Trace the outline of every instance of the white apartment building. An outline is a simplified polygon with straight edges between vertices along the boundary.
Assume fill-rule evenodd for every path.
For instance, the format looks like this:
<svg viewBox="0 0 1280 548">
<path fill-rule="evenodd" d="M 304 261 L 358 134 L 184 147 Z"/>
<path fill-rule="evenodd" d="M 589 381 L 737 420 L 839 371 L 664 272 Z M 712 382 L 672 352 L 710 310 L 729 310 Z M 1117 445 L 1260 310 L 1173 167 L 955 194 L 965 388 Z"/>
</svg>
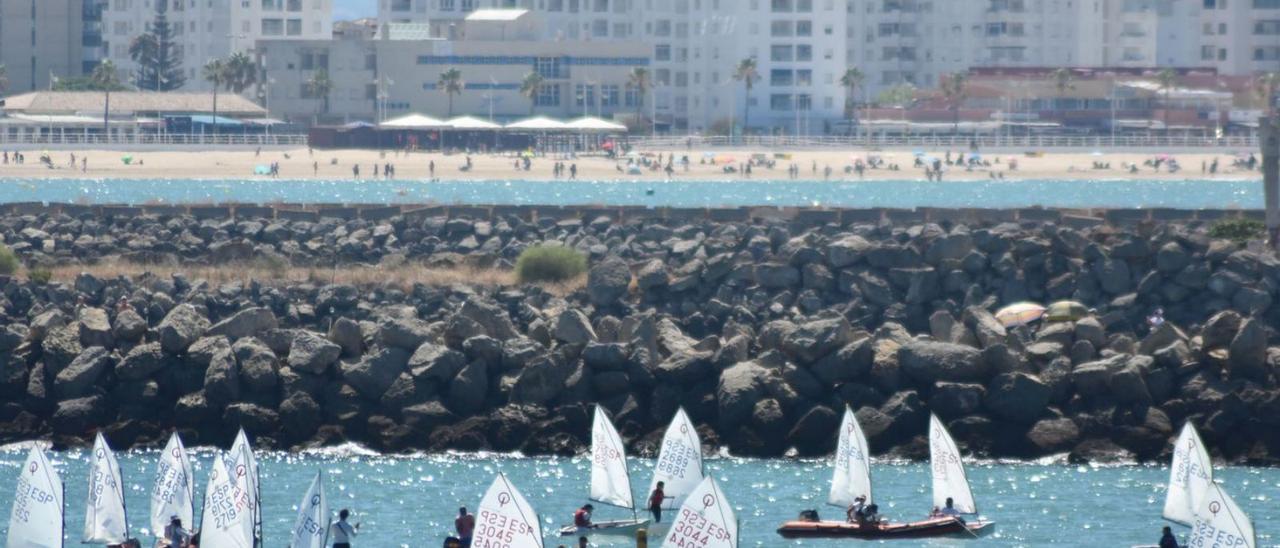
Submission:
<svg viewBox="0 0 1280 548">
<path fill-rule="evenodd" d="M 647 45 L 632 41 L 590 42 L 579 40 L 540 40 L 542 22 L 539 16 L 526 10 L 478 10 L 456 25 L 456 39 L 433 38 L 426 23 L 340 23 L 331 41 L 260 40 L 257 49 L 265 78 L 262 90 L 272 116 L 300 123 L 342 123 L 350 121 L 379 121 L 412 113 L 424 114 L 441 119 L 465 115 L 505 122 L 536 115 L 565 119 L 583 116 L 624 117 L 646 109 L 649 102 L 628 84 L 632 69 L 650 65 Z M 436 84 L 442 72 L 451 69 L 460 70 L 464 90 L 451 100 Z M 309 88 L 308 81 L 323 69 L 333 84 L 326 101 Z M 533 71 L 543 76 L 543 83 L 533 101 L 519 93 L 524 78 Z"/>
<path fill-rule="evenodd" d="M 858 67 L 867 77 L 855 100 L 864 101 L 890 87 L 904 83 L 923 88 L 935 87 L 945 74 L 983 66 L 1212 67 L 1227 75 L 1280 69 L 1280 0 L 379 0 L 379 21 L 427 23 L 433 36 L 450 37 L 467 14 L 482 8 L 521 7 L 544 15 L 543 38 L 551 40 L 641 40 L 652 47 L 657 117 L 678 130 L 702 131 L 719 120 L 749 116 L 753 131 L 820 133 L 826 123 L 843 118 L 847 91 L 839 82 L 846 67 Z M 749 98 L 732 76 L 734 64 L 746 57 L 756 57 L 761 78 Z"/>
<path fill-rule="evenodd" d="M 258 39 L 329 40 L 332 34 L 332 0 L 111 0 L 102 14 L 102 34 L 106 54 L 121 70 L 124 76 L 132 75 L 137 68 L 127 52 L 133 38 L 146 32 L 156 13 L 155 2 L 169 2 L 167 16 L 182 54 L 182 67 L 188 78 L 184 90 L 206 90 L 211 86 L 200 77 L 200 69 L 208 60 L 227 57 L 236 52 L 252 53 Z"/>
</svg>

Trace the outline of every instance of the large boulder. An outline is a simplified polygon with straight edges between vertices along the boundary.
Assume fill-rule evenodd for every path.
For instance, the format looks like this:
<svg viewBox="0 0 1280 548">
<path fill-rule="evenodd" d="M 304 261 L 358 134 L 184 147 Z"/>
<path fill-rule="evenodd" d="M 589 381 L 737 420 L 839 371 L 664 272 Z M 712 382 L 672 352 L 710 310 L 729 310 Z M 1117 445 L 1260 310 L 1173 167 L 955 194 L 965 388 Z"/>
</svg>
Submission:
<svg viewBox="0 0 1280 548">
<path fill-rule="evenodd" d="M 113 358 L 107 350 L 100 346 L 88 347 L 67 366 L 57 373 L 54 382 L 54 391 L 59 399 L 68 399 L 82 397 L 90 394 L 102 375 L 111 369 L 113 365 Z"/>
<path fill-rule="evenodd" d="M 977 349 L 963 345 L 930 341 L 912 340 L 898 350 L 898 362 L 903 372 L 920 383 L 932 383 L 938 381 L 965 382 L 984 382 L 988 375 L 988 368 Z"/>
<path fill-rule="evenodd" d="M 1240 329 L 1243 319 L 1235 310 L 1224 310 L 1213 315 L 1206 322 L 1201 331 L 1202 345 L 1204 349 L 1209 350 L 1228 347 Z"/>
<path fill-rule="evenodd" d="M 277 357 L 265 344 L 253 337 L 246 337 L 238 340 L 232 347 L 232 351 L 238 363 L 240 379 L 244 386 L 253 392 L 266 393 L 275 389 L 279 382 Z"/>
<path fill-rule="evenodd" d="M 987 391 L 981 384 L 966 383 L 938 382 L 929 398 L 929 406 L 931 410 L 943 419 L 953 419 L 972 414 L 980 409 Z"/>
<path fill-rule="evenodd" d="M 552 331 L 553 338 L 558 341 L 569 344 L 584 344 L 597 340 L 597 336 L 588 319 L 579 309 L 566 309 L 557 316 Z"/>
<path fill-rule="evenodd" d="M 824 405 L 817 405 L 800 417 L 787 435 L 787 441 L 805 454 L 816 454 L 829 449 L 833 443 L 832 433 L 838 430 L 840 423 L 840 417 L 834 410 Z"/>
<path fill-rule="evenodd" d="M 487 366 L 479 361 L 473 361 L 460 370 L 456 376 L 449 382 L 447 401 L 450 409 L 462 415 L 469 415 L 481 411 L 484 407 L 489 383 Z"/>
<path fill-rule="evenodd" d="M 607 306 L 613 304 L 626 295 L 631 279 L 630 267 L 625 261 L 615 256 L 610 256 L 590 269 L 587 282 L 587 291 L 590 301 L 597 306 Z"/>
<path fill-rule="evenodd" d="M 94 426 L 105 426 L 108 417 L 107 409 L 108 405 L 107 397 L 100 395 L 94 395 L 60 401 L 49 421 L 54 433 L 66 435 L 83 435 L 89 433 Z"/>
<path fill-rule="evenodd" d="M 149 377 L 165 368 L 169 363 L 158 341 L 138 345 L 131 349 L 115 367 L 116 376 L 123 380 L 141 380 Z"/>
<path fill-rule="evenodd" d="M 755 403 L 765 395 L 765 380 L 769 375 L 768 370 L 756 363 L 748 361 L 737 364 L 721 372 L 717 389 L 717 399 L 720 424 L 726 429 L 732 429 L 750 419 Z"/>
<path fill-rule="evenodd" d="M 427 322 L 414 318 L 397 318 L 383 317 L 378 323 L 378 338 L 385 346 L 398 348 L 411 352 L 432 338 L 432 331 L 430 326 Z"/>
<path fill-rule="evenodd" d="M 1267 360 L 1267 340 L 1266 331 L 1261 320 L 1254 318 L 1250 318 L 1243 323 L 1229 346 L 1229 358 L 1228 362 L 1231 376 L 1235 378 L 1249 379 L 1265 382 L 1270 374 L 1270 365 Z"/>
<path fill-rule="evenodd" d="M 511 388 L 510 397 L 510 403 L 527 404 L 545 404 L 552 401 L 564 391 L 566 382 L 575 370 L 574 364 L 558 359 L 553 356 L 544 356 L 535 359 L 525 366 L 520 372 Z"/>
<path fill-rule="evenodd" d="M 476 323 L 483 329 L 485 334 L 498 340 L 503 341 L 520 336 L 512 323 L 506 311 L 497 305 L 474 297 L 466 300 L 458 311 L 457 315 L 468 319 Z"/>
<path fill-rule="evenodd" d="M 986 392 L 985 406 L 994 416 L 1020 424 L 1031 424 L 1043 413 L 1049 402 L 1052 395 L 1052 388 L 1036 375 L 1022 372 L 1016 372 L 998 375 L 989 383 Z"/>
<path fill-rule="evenodd" d="M 785 336 L 782 343 L 783 350 L 790 356 L 801 363 L 809 364 L 829 354 L 851 342 L 853 338 L 853 331 L 848 321 L 842 315 L 834 318 L 821 319 L 800 324 L 797 328 Z"/>
<path fill-rule="evenodd" d="M 446 346 L 430 343 L 424 343 L 415 350 L 408 362 L 408 369 L 416 377 L 441 383 L 449 383 L 467 364 L 466 357 L 460 352 L 450 349 Z"/>
<path fill-rule="evenodd" d="M 306 331 L 298 331 L 294 337 L 289 349 L 287 362 L 290 368 L 313 374 L 324 374 L 333 363 L 337 362 L 342 352 L 342 347 L 313 333 Z"/>
<path fill-rule="evenodd" d="M 359 324 L 354 320 L 344 317 L 339 317 L 331 325 L 327 335 L 328 340 L 340 346 L 342 350 L 342 357 L 352 358 L 360 356 L 364 350 L 364 338 Z"/>
<path fill-rule="evenodd" d="M 833 268 L 842 268 L 853 264 L 860 260 L 867 251 L 873 247 L 872 243 L 859 235 L 848 235 L 827 245 L 827 255 L 828 261 Z"/>
<path fill-rule="evenodd" d="M 278 320 L 270 309 L 259 307 L 252 307 L 240 311 L 210 327 L 205 334 L 225 336 L 233 341 L 246 337 L 254 335 L 266 330 L 278 328 Z"/>
<path fill-rule="evenodd" d="M 114 347 L 114 335 L 106 312 L 100 308 L 84 307 L 78 311 L 77 316 L 79 331 L 80 343 L 82 347 L 87 348 L 97 346 L 108 348 Z"/>
<path fill-rule="evenodd" d="M 121 311 L 117 314 L 113 328 L 113 334 L 115 339 L 132 343 L 139 341 L 146 333 L 149 327 L 145 319 L 130 307 Z"/>
<path fill-rule="evenodd" d="M 238 367 L 230 346 L 224 344 L 213 349 L 210 354 L 208 365 L 205 371 L 203 388 L 205 398 L 211 406 L 218 407 L 227 405 L 238 399 L 240 395 L 240 384 Z M 225 341 L 225 338 L 217 337 L 211 339 Z"/>
<path fill-rule="evenodd" d="M 187 304 L 180 304 L 172 309 L 156 328 L 159 340 L 163 349 L 167 352 L 173 354 L 182 354 L 211 327 L 209 322 L 194 306 Z"/>
<path fill-rule="evenodd" d="M 1071 419 L 1063 418 L 1041 420 L 1035 423 L 1027 434 L 1027 439 L 1034 448 L 1038 454 L 1044 454 L 1055 453 L 1068 450 L 1076 446 L 1079 441 L 1081 432 L 1079 428 Z"/>
<path fill-rule="evenodd" d="M 875 354 L 875 340 L 869 337 L 865 337 L 845 345 L 834 352 L 827 355 L 813 364 L 810 369 L 813 374 L 826 384 L 831 385 L 848 382 L 865 380 L 872 368 Z"/>
<path fill-rule="evenodd" d="M 279 406 L 278 413 L 280 421 L 282 440 L 288 442 L 299 442 L 307 439 L 315 433 L 323 422 L 323 414 L 320 406 L 312 395 L 301 392 L 295 392 L 284 399 Z"/>
<path fill-rule="evenodd" d="M 410 356 L 408 352 L 400 348 L 384 348 L 366 355 L 358 361 L 344 362 L 341 366 L 342 377 L 345 382 L 356 389 L 365 398 L 376 401 L 380 399 L 400 374 L 404 372 Z"/>
</svg>

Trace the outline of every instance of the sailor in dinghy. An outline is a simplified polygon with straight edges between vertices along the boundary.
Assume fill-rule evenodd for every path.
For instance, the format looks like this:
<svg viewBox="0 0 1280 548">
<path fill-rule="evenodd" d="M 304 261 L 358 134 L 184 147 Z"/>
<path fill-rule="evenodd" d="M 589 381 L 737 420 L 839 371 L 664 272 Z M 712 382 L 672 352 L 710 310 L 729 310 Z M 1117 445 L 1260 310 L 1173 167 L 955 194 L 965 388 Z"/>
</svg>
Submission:
<svg viewBox="0 0 1280 548">
<path fill-rule="evenodd" d="M 649 522 L 635 517 L 635 507 L 624 445 L 619 434 L 603 409 L 597 405 L 594 414 L 592 434 L 590 500 L 633 511 L 632 519 L 604 521 L 592 521 L 589 515 L 594 505 L 588 504 L 576 511 L 574 524 L 560 528 L 560 536 L 589 535 L 623 535 L 632 536 L 636 530 Z"/>
</svg>

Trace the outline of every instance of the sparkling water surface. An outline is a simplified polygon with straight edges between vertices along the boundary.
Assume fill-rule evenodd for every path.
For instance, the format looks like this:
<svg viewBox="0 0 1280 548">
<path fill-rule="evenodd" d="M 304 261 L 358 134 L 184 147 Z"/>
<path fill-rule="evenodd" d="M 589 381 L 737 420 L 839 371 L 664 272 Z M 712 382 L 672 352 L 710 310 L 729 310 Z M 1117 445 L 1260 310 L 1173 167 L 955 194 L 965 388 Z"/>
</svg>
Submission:
<svg viewBox="0 0 1280 548">
<path fill-rule="evenodd" d="M 207 204 L 229 202 L 260 204 L 275 203 L 434 204 L 535 205 L 551 206 L 592 205 L 668 207 L 811 206 L 858 208 L 883 207 L 1009 208 L 1020 207 L 1099 208 L 1262 209 L 1264 197 L 1260 180 L 1025 180 L 932 182 L 913 180 L 819 181 L 751 180 L 700 181 L 635 181 L 629 182 L 509 180 L 484 181 L 364 180 L 336 180 L 326 181 L 254 179 L 28 179 L 0 178 L 0 203 L 47 202 L 98 204 Z"/>
<path fill-rule="evenodd" d="M 545 533 L 571 521 L 572 511 L 586 502 L 590 464 L 587 458 L 529 458 L 489 455 L 380 456 L 348 447 L 307 454 L 260 453 L 266 546 L 284 546 L 300 500 L 317 470 L 324 472 L 332 509 L 351 508 L 354 522 L 363 523 L 355 547 L 437 547 L 452 530 L 452 520 L 460 504 L 474 510 L 496 472 L 505 472 L 540 514 Z M 996 532 L 979 540 L 952 539 L 895 541 L 899 546 L 1126 546 L 1155 543 L 1159 539 L 1167 466 L 1105 466 L 984 462 L 968 464 L 968 475 L 982 515 L 997 522 Z M 741 546 L 854 546 L 862 541 L 784 540 L 775 533 L 776 527 L 804 509 L 816 508 L 825 519 L 837 519 L 844 511 L 824 504 L 832 467 L 827 460 L 764 460 L 724 457 L 706 459 L 706 470 L 720 482 L 739 519 Z M 1280 539 L 1280 470 L 1237 467 L 1216 469 L 1216 477 L 1254 521 L 1260 546 L 1276 546 Z M 925 464 L 876 461 L 873 471 L 874 498 L 892 520 L 922 517 L 930 508 L 930 487 Z M 119 453 L 132 534 L 147 534 L 150 489 L 158 455 L 154 450 Z M 82 529 L 88 462 L 86 449 L 50 454 L 66 488 L 68 547 L 79 543 Z M 0 453 L 0 532 L 6 532 L 12 490 L 27 451 L 10 447 Z M 642 501 L 652 475 L 653 460 L 631 459 L 631 479 L 636 498 Z M 213 450 L 195 450 L 197 499 L 201 499 Z M 596 519 L 629 518 L 630 512 L 597 504 Z M 634 542 L 594 540 L 598 546 L 634 546 Z M 573 543 L 548 536 L 547 547 Z M 1182 539 L 1189 529 L 1173 526 Z"/>
</svg>

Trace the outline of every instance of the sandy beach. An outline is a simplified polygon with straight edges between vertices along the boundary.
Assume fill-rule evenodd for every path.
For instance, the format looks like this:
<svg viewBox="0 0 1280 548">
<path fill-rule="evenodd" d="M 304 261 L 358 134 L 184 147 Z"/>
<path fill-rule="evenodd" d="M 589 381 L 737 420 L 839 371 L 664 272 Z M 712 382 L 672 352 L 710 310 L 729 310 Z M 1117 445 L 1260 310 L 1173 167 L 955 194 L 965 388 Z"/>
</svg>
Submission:
<svg viewBox="0 0 1280 548">
<path fill-rule="evenodd" d="M 672 179 L 716 180 L 748 178 L 742 171 L 725 172 L 727 165 L 738 171 L 752 158 L 763 158 L 774 164 L 753 166 L 750 179 L 787 180 L 793 164 L 798 172 L 797 179 L 847 181 L 860 179 L 853 167 L 859 160 L 865 165 L 878 163 L 860 176 L 865 179 L 925 179 L 924 168 L 914 166 L 917 155 L 910 151 L 887 151 L 881 152 L 818 150 L 777 153 L 755 149 L 643 150 L 633 159 L 612 159 L 597 155 L 534 157 L 528 170 L 518 169 L 516 154 L 452 154 L 363 150 L 297 150 L 188 152 L 184 151 L 128 152 L 93 150 L 84 151 L 50 150 L 52 168 L 40 162 L 41 151 L 26 150 L 23 165 L 15 164 L 11 154 L 8 162 L 0 164 L 0 178 L 74 178 L 265 179 L 269 176 L 254 174 L 257 167 L 278 163 L 281 179 L 351 179 L 358 164 L 360 179 L 384 178 L 385 164 L 393 165 L 396 179 L 430 179 L 430 164 L 435 163 L 434 177 L 442 180 L 555 179 L 553 164 L 563 162 L 566 171 L 559 178 L 569 178 L 569 167 L 576 165 L 579 180 L 667 180 L 664 170 L 641 165 L 638 173 L 628 169 L 628 161 L 655 164 L 660 154 L 664 168 L 673 152 L 676 156 Z M 1149 164 L 1163 155 L 1135 153 L 1106 153 L 980 154 L 981 163 L 973 166 L 946 165 L 947 150 L 927 150 L 923 159 L 942 162 L 943 180 L 1022 179 L 1260 179 L 1260 172 L 1233 165 L 1238 151 L 1178 154 L 1166 157 L 1175 159 L 1181 168 L 1171 172 L 1165 158 L 1158 169 Z M 1219 163 L 1216 174 L 1207 171 L 1215 160 Z M 690 162 L 686 169 L 680 161 L 686 155 Z M 463 170 L 469 156 L 473 168 Z M 961 151 L 950 151 L 953 162 Z M 70 165 L 72 153 L 77 161 L 74 168 Z M 1136 163 L 1136 172 L 1125 167 Z M 124 156 L 131 156 L 131 163 L 125 164 Z"/>
</svg>

